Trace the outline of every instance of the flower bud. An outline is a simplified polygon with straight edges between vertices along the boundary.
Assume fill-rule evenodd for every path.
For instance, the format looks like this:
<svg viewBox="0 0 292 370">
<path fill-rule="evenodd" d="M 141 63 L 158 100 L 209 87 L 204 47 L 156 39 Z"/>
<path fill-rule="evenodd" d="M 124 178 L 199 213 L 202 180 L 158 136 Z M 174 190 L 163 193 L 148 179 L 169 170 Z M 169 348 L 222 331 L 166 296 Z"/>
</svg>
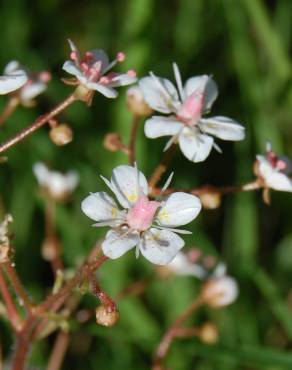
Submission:
<svg viewBox="0 0 292 370">
<path fill-rule="evenodd" d="M 206 209 L 215 209 L 219 207 L 221 203 L 221 195 L 218 193 L 204 193 L 206 194 L 202 194 L 199 196 L 202 203 L 202 206 Z"/>
<path fill-rule="evenodd" d="M 238 286 L 236 280 L 228 276 L 223 276 L 218 278 L 212 278 L 206 281 L 202 288 L 202 297 L 206 304 L 214 308 L 217 308 L 229 305 L 235 301 L 238 295 Z"/>
<path fill-rule="evenodd" d="M 57 238 L 53 237 L 48 237 L 50 238 L 46 238 L 42 244 L 41 253 L 42 253 L 42 257 L 47 261 L 51 261 L 55 259 L 59 249 L 60 251 L 60 244 Z"/>
<path fill-rule="evenodd" d="M 95 312 L 96 316 L 96 320 L 97 324 L 108 327 L 114 326 L 118 320 L 119 318 L 119 313 L 116 309 L 114 310 L 110 310 L 109 307 L 108 307 L 104 305 L 101 305 L 97 307 Z"/>
<path fill-rule="evenodd" d="M 215 344 L 218 340 L 218 330 L 216 326 L 212 323 L 210 322 L 206 322 L 200 327 L 200 331 L 199 338 L 200 338 L 202 342 L 209 344 Z"/>
<path fill-rule="evenodd" d="M 49 135 L 52 141 L 58 146 L 63 146 L 69 143 L 73 140 L 73 132 L 71 128 L 71 127 L 66 124 L 62 123 L 64 124 L 60 124 L 55 127 L 51 128 Z"/>
<path fill-rule="evenodd" d="M 123 144 L 121 138 L 119 134 L 114 132 L 113 132 L 106 134 L 103 141 L 103 145 L 105 148 L 106 149 L 112 152 L 115 152 L 119 150 L 123 147 Z"/>
<path fill-rule="evenodd" d="M 150 115 L 153 111 L 149 106 L 144 99 L 142 92 L 139 86 L 133 86 L 127 90 L 127 98 L 126 100 L 129 111 L 135 115 L 140 116 L 146 116 Z"/>
<path fill-rule="evenodd" d="M 10 245 L 9 228 L 9 224 L 13 222 L 13 217 L 9 214 L 7 214 L 4 219 L 0 224 L 0 263 L 4 263 L 9 261 Z"/>
</svg>

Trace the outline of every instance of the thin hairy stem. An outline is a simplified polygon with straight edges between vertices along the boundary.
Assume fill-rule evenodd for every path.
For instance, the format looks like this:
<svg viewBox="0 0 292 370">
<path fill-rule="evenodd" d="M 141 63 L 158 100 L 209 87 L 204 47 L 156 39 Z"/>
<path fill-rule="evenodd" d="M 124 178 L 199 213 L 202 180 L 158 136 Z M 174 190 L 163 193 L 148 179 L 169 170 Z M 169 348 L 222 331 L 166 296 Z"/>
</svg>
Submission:
<svg viewBox="0 0 292 370">
<path fill-rule="evenodd" d="M 17 133 L 15 136 L 7 140 L 7 141 L 0 145 L 0 153 L 2 153 L 19 142 L 24 139 L 31 134 L 44 125 L 49 121 L 60 113 L 77 100 L 78 100 L 74 92 L 68 98 L 58 105 L 48 113 L 37 118 L 31 125 Z"/>
<path fill-rule="evenodd" d="M 4 263 L 3 264 L 4 268 L 7 275 L 15 292 L 18 297 L 19 300 L 29 314 L 31 312 L 33 308 L 33 304 L 30 299 L 24 288 L 18 275 L 15 269 L 13 264 L 9 261 Z"/>
<path fill-rule="evenodd" d="M 190 189 L 181 189 L 169 188 L 164 191 L 164 195 L 170 194 L 174 192 L 184 192 L 189 193 L 200 196 L 200 195 L 209 194 L 220 194 L 222 195 L 232 193 L 251 191 L 257 190 L 262 188 L 262 186 L 258 180 L 255 180 L 255 181 L 241 185 L 235 186 L 228 186 L 218 187 L 210 185 L 205 185 L 201 187 Z M 155 187 L 157 188 L 152 188 L 151 193 L 151 195 L 155 196 L 161 193 L 161 188 Z"/>
<path fill-rule="evenodd" d="M 156 350 L 154 358 L 154 362 L 153 369 L 158 369 L 162 361 L 167 354 L 170 346 L 173 340 L 176 336 L 177 331 L 179 332 L 181 326 L 196 310 L 204 304 L 204 301 L 200 295 L 199 297 L 192 302 L 177 318 L 169 328 L 164 335 Z"/>
<path fill-rule="evenodd" d="M 12 325 L 15 331 L 20 331 L 22 327 L 22 320 L 20 316 L 13 300 L 9 291 L 7 283 L 4 277 L 2 269 L 0 267 L 0 291 L 7 310 L 7 314 Z"/>
</svg>

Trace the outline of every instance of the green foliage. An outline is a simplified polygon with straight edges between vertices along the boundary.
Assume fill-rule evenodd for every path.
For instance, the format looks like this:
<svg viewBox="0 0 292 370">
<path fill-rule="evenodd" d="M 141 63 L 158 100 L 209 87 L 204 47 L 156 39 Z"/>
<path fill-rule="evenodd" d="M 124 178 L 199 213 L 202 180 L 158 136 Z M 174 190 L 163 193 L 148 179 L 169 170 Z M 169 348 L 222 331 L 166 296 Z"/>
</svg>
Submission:
<svg viewBox="0 0 292 370">
<path fill-rule="evenodd" d="M 0 61 L 1 69 L 10 59 L 17 59 L 34 70 L 50 69 L 54 78 L 34 109 L 20 107 L 1 128 L 0 139 L 4 140 L 45 112 L 70 93 L 71 89 L 59 80 L 66 75 L 60 68 L 68 55 L 67 38 L 72 38 L 81 50 L 104 48 L 113 57 L 118 50 L 126 51 L 127 59 L 122 68 L 135 68 L 141 77 L 151 70 L 172 80 L 172 62 L 177 61 L 184 78 L 203 73 L 212 73 L 219 86 L 220 95 L 213 109 L 214 113 L 233 117 L 247 126 L 247 139 L 241 143 L 222 143 L 223 154 L 214 153 L 202 164 L 190 164 L 179 152 L 173 164 L 175 186 L 194 187 L 201 184 L 228 185 L 249 182 L 252 178 L 252 164 L 256 153 L 263 152 L 267 138 L 271 140 L 275 148 L 292 157 L 291 90 L 291 0 L 272 2 L 257 0 L 185 0 L 161 1 L 147 0 L 99 1 L 12 0 L 1 2 L 0 18 L 2 31 Z M 258 194 L 227 195 L 220 209 L 203 212 L 190 228 L 195 233 L 187 239 L 189 246 L 197 246 L 207 253 L 220 256 L 227 261 L 230 272 L 238 279 L 241 292 L 238 302 L 226 311 L 214 312 L 203 310 L 192 322 L 201 323 L 205 318 L 212 319 L 220 328 L 220 342 L 214 346 L 204 344 L 193 338 L 175 341 L 167 362 L 172 370 L 262 370 L 292 369 L 292 355 L 285 350 L 290 347 L 292 338 L 291 314 L 291 213 L 292 199 L 288 193 L 273 194 L 271 207 L 264 206 Z M 56 147 L 47 136 L 48 128 L 44 127 L 8 152 L 9 161 L 0 165 L 0 215 L 10 211 L 14 218 L 14 245 L 16 253 L 16 266 L 33 298 L 40 299 L 52 280 L 51 270 L 39 255 L 44 230 L 43 201 L 39 195 L 32 168 L 35 161 L 44 161 L 57 170 L 76 169 L 80 175 L 80 184 L 71 201 L 57 207 L 57 228 L 62 240 L 66 268 L 75 267 L 105 231 L 90 227 L 90 221 L 80 212 L 80 202 L 89 192 L 106 189 L 98 174 L 109 177 L 114 166 L 126 163 L 127 157 L 122 153 L 110 153 L 102 145 L 104 134 L 117 130 L 126 142 L 129 136 L 131 117 L 125 106 L 125 90 L 113 101 L 96 94 L 91 109 L 79 102 L 61 115 L 61 121 L 69 123 L 74 131 L 74 142 L 62 148 Z M 198 292 L 198 284 L 195 279 L 178 277 L 151 283 L 144 296 L 126 298 L 118 303 L 122 319 L 114 329 L 98 327 L 93 320 L 84 325 L 72 325 L 72 341 L 62 369 L 128 369 L 150 369 L 153 352 L 168 325 L 186 306 Z M 98 275 L 105 289 L 113 296 L 132 282 L 154 274 L 153 267 L 131 253 L 102 267 Z M 150 140 L 145 137 L 141 126 L 138 133 L 137 158 L 140 169 L 149 175 L 158 163 L 165 139 Z M 37 344 L 31 356 L 30 363 L 43 369 L 49 356 L 50 344 Z M 7 333 L 7 325 L 1 321 L 1 340 L 5 357 L 12 347 L 12 338 Z M 83 305 L 93 310 L 97 301 L 84 299 Z M 2 110 L 7 99 L 2 96 L 0 106 Z"/>
</svg>

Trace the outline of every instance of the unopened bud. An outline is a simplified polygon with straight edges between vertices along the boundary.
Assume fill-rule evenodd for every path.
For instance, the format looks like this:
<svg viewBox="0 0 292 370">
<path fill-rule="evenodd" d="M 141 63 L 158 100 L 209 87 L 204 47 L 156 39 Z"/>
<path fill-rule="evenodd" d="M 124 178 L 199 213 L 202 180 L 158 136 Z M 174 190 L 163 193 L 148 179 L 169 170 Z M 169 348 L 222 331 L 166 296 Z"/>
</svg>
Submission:
<svg viewBox="0 0 292 370">
<path fill-rule="evenodd" d="M 60 244 L 57 238 L 55 237 L 49 237 L 44 240 L 41 250 L 42 256 L 46 261 L 51 261 L 55 259 L 59 249 L 60 251 Z"/>
<path fill-rule="evenodd" d="M 153 111 L 149 106 L 144 99 L 142 92 L 139 86 L 133 86 L 127 90 L 127 106 L 130 112 L 138 116 L 146 116 L 150 115 Z"/>
<path fill-rule="evenodd" d="M 215 344 L 218 340 L 218 331 L 217 326 L 210 322 L 206 322 L 200 327 L 200 331 L 199 338 L 200 338 L 202 342 L 209 344 Z"/>
<path fill-rule="evenodd" d="M 202 203 L 202 206 L 206 209 L 215 209 L 219 207 L 221 203 L 221 195 L 218 193 L 204 193 L 206 194 L 202 194 L 199 196 Z"/>
<path fill-rule="evenodd" d="M 114 326 L 118 320 L 119 318 L 119 313 L 116 309 L 112 310 L 108 307 L 104 305 L 101 305 L 96 308 L 96 320 L 97 324 L 108 327 Z"/>
<path fill-rule="evenodd" d="M 202 288 L 202 297 L 205 303 L 214 308 L 217 308 L 229 305 L 235 301 L 238 295 L 238 286 L 236 280 L 228 276 L 223 276 L 218 278 L 213 278 L 206 281 Z"/>
<path fill-rule="evenodd" d="M 4 219 L 0 224 L 0 263 L 4 263 L 9 261 L 10 247 L 9 227 L 9 224 L 13 222 L 13 217 L 9 214 L 7 214 L 4 218 Z"/>
<path fill-rule="evenodd" d="M 71 127 L 66 124 L 62 123 L 64 124 L 60 124 L 55 127 L 51 128 L 49 135 L 52 141 L 58 146 L 63 146 L 69 143 L 73 140 L 73 132 L 71 128 Z"/>
<path fill-rule="evenodd" d="M 124 147 L 121 137 L 118 133 L 113 132 L 105 135 L 103 142 L 103 146 L 108 150 L 112 152 L 115 152 L 119 150 Z"/>
</svg>

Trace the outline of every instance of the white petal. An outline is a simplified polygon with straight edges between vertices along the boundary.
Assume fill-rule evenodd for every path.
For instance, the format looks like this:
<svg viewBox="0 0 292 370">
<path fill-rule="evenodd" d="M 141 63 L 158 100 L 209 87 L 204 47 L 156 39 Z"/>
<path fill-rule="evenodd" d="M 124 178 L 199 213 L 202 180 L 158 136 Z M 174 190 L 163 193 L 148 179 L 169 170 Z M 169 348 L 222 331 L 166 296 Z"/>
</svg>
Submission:
<svg viewBox="0 0 292 370">
<path fill-rule="evenodd" d="M 137 78 L 132 76 L 130 76 L 127 74 L 120 74 L 113 78 L 113 80 L 109 84 L 110 87 L 125 86 L 136 82 L 137 80 Z"/>
<path fill-rule="evenodd" d="M 113 174 L 111 178 L 111 185 L 114 192 L 120 204 L 125 208 L 129 208 L 137 201 L 141 191 L 146 195 L 148 194 L 148 184 L 146 179 L 143 173 L 139 171 L 134 167 L 126 165 L 122 165 L 117 167 L 113 170 Z"/>
<path fill-rule="evenodd" d="M 118 209 L 117 205 L 113 199 L 105 192 L 98 192 L 90 195 L 82 201 L 81 206 L 82 211 L 90 218 L 96 221 L 101 222 L 109 220 L 113 220 L 119 218 L 123 216 L 122 212 Z"/>
<path fill-rule="evenodd" d="M 70 39 L 68 39 L 68 41 L 71 51 L 74 51 L 78 52 L 78 50 L 76 46 L 72 40 Z"/>
<path fill-rule="evenodd" d="M 88 82 L 88 81 L 84 83 L 88 89 L 93 90 L 100 92 L 100 93 L 108 98 L 115 98 L 118 96 L 118 92 L 114 89 L 112 87 L 108 87 L 102 84 L 93 82 Z"/>
<path fill-rule="evenodd" d="M 101 49 L 95 49 L 88 51 L 93 54 L 95 61 L 100 61 L 101 63 L 102 68 L 101 69 L 101 73 L 103 74 L 105 69 L 108 67 L 109 63 L 109 59 L 107 54 Z"/>
<path fill-rule="evenodd" d="M 192 263 L 189 259 L 186 254 L 182 252 L 178 252 L 178 253 L 175 257 L 170 263 L 167 267 L 172 270 L 175 274 L 179 275 L 188 276 L 194 276 L 200 279 L 202 279 L 206 277 L 207 273 L 207 271 L 201 266 L 195 263 Z"/>
<path fill-rule="evenodd" d="M 201 130 L 206 133 L 217 137 L 223 140 L 229 140 L 234 141 L 243 140 L 245 136 L 245 128 L 235 121 L 227 117 L 221 116 L 212 117 L 205 119 L 201 119 L 199 125 Z"/>
<path fill-rule="evenodd" d="M 20 92 L 20 96 L 21 100 L 26 101 L 32 100 L 44 91 L 46 90 L 47 86 L 45 83 L 41 82 L 33 82 L 33 83 L 23 86 L 23 87 Z"/>
<path fill-rule="evenodd" d="M 259 165 L 258 170 L 260 175 L 263 179 L 267 187 L 271 188 L 275 190 L 282 191 L 292 192 L 292 180 L 286 175 L 280 172 L 273 168 L 269 162 L 265 159 L 265 157 L 259 155 L 257 158 Z"/>
<path fill-rule="evenodd" d="M 67 187 L 69 191 L 71 191 L 75 189 L 79 182 L 79 176 L 77 172 L 75 171 L 70 171 L 65 175 L 66 177 Z"/>
<path fill-rule="evenodd" d="M 19 72 L 19 70 L 22 70 L 21 66 L 19 62 L 15 60 L 11 60 L 5 67 L 4 72 L 5 75 L 9 75 Z"/>
<path fill-rule="evenodd" d="M 156 218 L 161 226 L 165 226 L 174 227 L 187 224 L 196 218 L 199 213 L 201 209 L 201 203 L 198 197 L 194 195 L 181 192 L 178 192 L 171 194 L 163 204 L 158 213 Z"/>
<path fill-rule="evenodd" d="M 144 130 L 146 137 L 151 138 L 155 138 L 163 136 L 172 136 L 177 135 L 184 125 L 173 117 L 153 116 L 145 122 Z"/>
<path fill-rule="evenodd" d="M 0 76 L 0 94 L 7 94 L 18 89 L 24 85 L 27 81 L 28 80 L 27 76 L 24 72 L 22 73 L 4 76 Z"/>
<path fill-rule="evenodd" d="M 150 77 L 145 77 L 139 80 L 139 85 L 142 90 L 143 95 L 145 100 L 150 107 L 154 110 L 158 111 L 162 113 L 170 113 L 174 111 L 180 105 L 177 91 L 175 87 L 169 80 L 162 78 L 152 76 Z"/>
<path fill-rule="evenodd" d="M 159 230 L 155 228 L 151 228 L 151 229 L 144 233 L 142 238 L 140 239 L 139 248 L 144 257 L 154 264 L 161 265 L 165 265 L 171 262 L 178 252 L 185 244 L 183 239 L 179 236 L 173 232 L 165 230 Z"/>
<path fill-rule="evenodd" d="M 218 90 L 217 85 L 214 80 L 210 76 L 206 75 L 202 75 L 202 76 L 193 77 L 187 80 L 184 89 L 185 93 L 187 97 L 191 95 L 191 94 L 196 91 L 200 91 L 205 94 L 204 105 L 204 110 L 209 110 L 214 102 L 218 95 Z"/>
<path fill-rule="evenodd" d="M 66 72 L 75 76 L 78 78 L 83 75 L 82 71 L 78 68 L 74 62 L 70 60 L 67 60 L 63 65 L 62 69 L 66 71 Z"/>
<path fill-rule="evenodd" d="M 206 135 L 197 133 L 192 129 L 185 127 L 179 136 L 179 145 L 181 150 L 186 157 L 193 162 L 200 162 L 205 160 L 209 155 L 213 145 L 213 137 Z"/>
<path fill-rule="evenodd" d="M 108 257 L 112 259 L 118 258 L 131 249 L 137 245 L 139 241 L 139 237 L 137 233 L 131 233 L 127 235 L 123 236 L 123 233 L 125 233 L 125 230 L 118 232 L 111 230 L 106 234 L 106 237 L 101 246 L 104 254 Z"/>
<path fill-rule="evenodd" d="M 33 167 L 33 171 L 37 179 L 38 183 L 42 186 L 47 186 L 49 180 L 50 172 L 46 166 L 42 163 L 40 162 L 36 162 Z"/>
</svg>

